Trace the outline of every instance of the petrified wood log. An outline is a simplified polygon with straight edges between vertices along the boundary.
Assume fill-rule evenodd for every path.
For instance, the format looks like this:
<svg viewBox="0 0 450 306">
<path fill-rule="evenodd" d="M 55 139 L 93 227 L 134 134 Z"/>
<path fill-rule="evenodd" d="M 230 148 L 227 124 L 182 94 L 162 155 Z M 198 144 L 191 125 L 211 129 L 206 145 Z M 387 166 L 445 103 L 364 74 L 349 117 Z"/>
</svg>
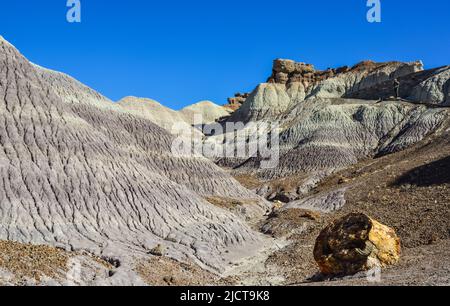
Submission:
<svg viewBox="0 0 450 306">
<path fill-rule="evenodd" d="M 363 214 L 354 214 L 349 215 L 334 222 L 322 231 L 317 239 L 314 251 L 314 257 L 320 268 L 322 273 L 328 275 L 349 275 L 364 271 L 369 270 L 377 266 L 382 267 L 395 264 L 399 261 L 401 252 L 400 240 L 393 229 L 386 226 L 378 222 Z"/>
</svg>

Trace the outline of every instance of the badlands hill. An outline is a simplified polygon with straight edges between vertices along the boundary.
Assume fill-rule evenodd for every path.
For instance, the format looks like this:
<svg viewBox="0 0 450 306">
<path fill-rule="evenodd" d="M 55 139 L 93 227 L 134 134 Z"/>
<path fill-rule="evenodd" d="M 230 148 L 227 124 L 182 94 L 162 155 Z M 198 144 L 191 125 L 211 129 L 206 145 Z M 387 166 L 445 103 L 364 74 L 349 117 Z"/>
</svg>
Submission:
<svg viewBox="0 0 450 306">
<path fill-rule="evenodd" d="M 115 103 L 70 77 L 32 64 L 12 45 L 0 37 L 0 242 L 0 284 L 179 284 L 261 284 L 265 285 L 302 284 L 318 281 L 326 285 L 329 280 L 321 278 L 312 256 L 315 238 L 329 222 L 350 212 L 363 212 L 394 228 L 404 243 L 404 257 L 398 266 L 386 271 L 382 281 L 386 284 L 449 284 L 450 193 L 449 166 L 450 134 L 449 85 L 449 66 L 425 71 L 421 62 L 406 63 L 394 62 L 385 63 L 363 62 L 354 66 L 318 71 L 311 65 L 276 59 L 271 77 L 249 94 L 239 94 L 237 102 L 227 109 L 205 101 L 178 112 L 171 110 L 152 100 L 130 97 Z M 221 135 L 205 136 L 192 122 L 193 114 L 203 114 L 204 124 L 215 122 L 279 123 L 280 161 L 276 168 L 261 169 L 261 157 L 208 159 L 200 156 L 175 156 L 170 149 L 175 136 L 171 130 L 173 122 L 180 123 L 207 143 L 226 148 Z M 354 277 L 335 280 L 345 284 L 366 283 L 365 278 Z M 397 81 L 400 85 L 398 99 L 395 88 Z"/>
<path fill-rule="evenodd" d="M 230 110 L 209 101 L 203 101 L 189 106 L 179 111 L 175 111 L 166 107 L 155 101 L 150 99 L 133 97 L 126 97 L 121 100 L 118 103 L 124 110 L 136 116 L 141 117 L 150 121 L 172 133 L 173 132 L 173 127 L 174 123 L 185 123 L 186 129 L 191 129 L 194 123 L 196 114 L 201 119 L 200 124 L 207 124 L 212 123 L 222 118 L 230 115 Z"/>
<path fill-rule="evenodd" d="M 236 173 L 245 174 L 252 173 L 264 179 L 278 178 L 301 173 L 312 173 L 319 176 L 353 164 L 362 159 L 380 156 L 400 151 L 420 141 L 441 127 L 448 115 L 448 110 L 444 107 L 448 98 L 448 75 L 443 70 L 450 71 L 449 67 L 424 72 L 421 62 L 407 63 L 383 63 L 363 62 L 351 68 L 346 67 L 324 71 L 315 71 L 312 65 L 277 59 L 274 63 L 273 75 L 269 78 L 269 82 L 258 85 L 241 107 L 227 120 L 232 122 L 242 120 L 248 122 L 278 122 L 280 126 L 280 164 L 278 168 L 261 171 L 258 166 L 260 161 L 254 157 L 248 160 L 236 159 L 219 160 L 219 164 L 233 168 Z M 404 99 L 394 99 L 395 91 L 393 81 L 399 78 L 401 93 L 411 90 L 403 95 Z M 357 99 L 352 96 L 371 91 L 378 92 L 364 99 Z M 424 80 L 411 89 L 407 80 L 419 80 Z M 416 96 L 429 97 L 440 97 L 439 101 L 434 99 L 415 100 Z M 380 92 L 374 89 L 382 87 L 390 88 L 390 92 Z M 427 85 L 433 80 L 437 80 L 436 86 Z"/>
<path fill-rule="evenodd" d="M 240 218 L 228 211 L 211 205 L 205 198 L 218 197 L 252 202 L 252 208 L 266 205 L 261 198 L 243 187 L 226 172 L 205 158 L 180 158 L 171 155 L 172 135 L 149 119 L 134 114 L 67 76 L 33 65 L 2 37 L 0 41 L 0 145 L 0 181 L 0 240 L 49 245 L 73 252 L 84 252 L 121 264 L 112 278 L 97 281 L 139 283 L 139 277 L 132 271 L 140 256 L 145 259 L 150 250 L 162 244 L 170 257 L 194 262 L 207 269 L 221 271 L 233 256 L 241 256 L 236 249 L 253 250 L 262 239 Z M 151 107 L 157 104 L 148 102 Z"/>
<path fill-rule="evenodd" d="M 222 118 L 230 116 L 231 110 L 227 109 L 224 107 L 217 105 L 210 101 L 203 101 L 190 106 L 185 108 L 180 111 L 187 119 L 186 119 L 189 123 L 194 124 L 195 116 L 201 116 L 203 124 L 208 124 L 213 123 L 217 121 Z"/>
</svg>

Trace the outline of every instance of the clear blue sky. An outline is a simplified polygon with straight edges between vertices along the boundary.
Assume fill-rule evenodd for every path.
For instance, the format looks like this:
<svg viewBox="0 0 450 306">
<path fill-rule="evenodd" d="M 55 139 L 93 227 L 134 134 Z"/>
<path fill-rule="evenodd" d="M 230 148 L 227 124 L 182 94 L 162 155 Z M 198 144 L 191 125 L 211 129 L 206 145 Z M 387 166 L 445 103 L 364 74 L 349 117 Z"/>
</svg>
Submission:
<svg viewBox="0 0 450 306">
<path fill-rule="evenodd" d="M 372 59 L 377 61 L 396 60 L 408 61 L 422 59 L 428 68 L 450 64 L 450 0 L 382 0 L 382 24 L 369 24 L 366 20 L 366 0 L 281 0 L 277 1 L 255 0 L 181 0 L 163 1 L 141 0 L 82 0 L 82 24 L 70 24 L 66 22 L 66 0 L 30 0 L 25 1 L 3 1 L 0 5 L 0 33 L 32 61 L 43 66 L 69 74 L 114 100 L 129 95 L 153 98 L 170 107 L 178 108 L 206 98 L 222 105 L 234 92 L 251 90 L 270 75 L 272 60 L 279 57 L 309 62 L 323 68 L 355 63 L 364 59 Z"/>
</svg>

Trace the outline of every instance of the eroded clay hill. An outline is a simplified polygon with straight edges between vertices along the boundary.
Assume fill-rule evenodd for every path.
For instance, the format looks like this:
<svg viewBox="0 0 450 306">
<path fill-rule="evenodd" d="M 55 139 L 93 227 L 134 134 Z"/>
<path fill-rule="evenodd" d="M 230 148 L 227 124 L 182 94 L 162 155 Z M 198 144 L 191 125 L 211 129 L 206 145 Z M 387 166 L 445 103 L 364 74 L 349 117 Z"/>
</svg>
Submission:
<svg viewBox="0 0 450 306">
<path fill-rule="evenodd" d="M 422 62 L 404 63 L 396 62 L 384 63 L 364 62 L 352 67 L 345 67 L 323 71 L 316 71 L 312 65 L 285 60 L 275 60 L 273 74 L 266 83 L 259 84 L 241 106 L 228 120 L 228 122 L 278 122 L 280 129 L 280 162 L 277 168 L 260 170 L 260 158 L 240 159 L 228 158 L 218 160 L 219 165 L 233 168 L 236 175 L 246 175 L 250 173 L 264 180 L 277 179 L 289 176 L 308 174 L 309 179 L 305 183 L 305 188 L 329 173 L 356 163 L 361 160 L 398 152 L 420 141 L 440 128 L 445 119 L 449 116 L 447 105 L 449 80 L 448 67 L 424 71 Z M 395 80 L 400 84 L 399 97 L 395 98 L 396 93 Z"/>
<path fill-rule="evenodd" d="M 206 102 L 175 112 L 152 100 L 128 97 L 116 104 L 68 76 L 32 64 L 0 36 L 0 251 L 0 284 L 21 284 L 17 277 L 28 279 L 24 283 L 42 283 L 42 273 L 46 276 L 45 283 L 65 284 L 74 257 L 83 263 L 81 277 L 75 284 L 296 284 L 313 281 L 318 268 L 312 257 L 314 242 L 321 229 L 335 218 L 354 211 L 365 213 L 394 228 L 405 245 L 405 259 L 396 270 L 389 271 L 394 284 L 413 281 L 397 274 L 422 276 L 415 281 L 419 284 L 448 282 L 448 265 L 443 265 L 439 257 L 448 253 L 449 187 L 448 175 L 449 121 L 449 67 L 425 70 L 420 62 L 361 63 L 355 66 L 318 71 L 312 65 L 277 59 L 267 83 L 260 84 L 251 94 L 237 94 L 226 109 Z M 220 148 L 229 145 L 219 135 L 207 137 L 191 121 L 193 114 L 202 114 L 206 122 L 279 123 L 280 159 L 277 167 L 261 169 L 261 157 L 209 159 L 201 157 L 175 156 L 170 148 L 176 136 L 170 132 L 173 122 L 182 123 L 187 131 Z M 439 267 L 427 270 L 428 257 Z M 274 208 L 263 197 L 277 203 Z M 426 270 L 421 275 L 416 266 Z"/>
<path fill-rule="evenodd" d="M 256 250 L 261 238 L 239 217 L 206 201 L 207 197 L 238 199 L 243 203 L 251 202 L 253 211 L 259 209 L 263 212 L 264 201 L 253 193 L 244 188 L 227 173 L 205 158 L 182 158 L 171 156 L 172 135 L 151 121 L 134 115 L 68 76 L 33 65 L 1 37 L 0 47 L 0 240 L 56 246 L 70 251 L 81 250 L 120 262 L 121 267 L 111 279 L 120 281 L 127 277 L 128 284 L 138 280 L 133 271 L 133 259 L 146 254 L 160 244 L 169 257 L 195 262 L 205 268 L 218 271 L 226 268 L 231 256 L 241 257 L 240 250 Z"/>
</svg>

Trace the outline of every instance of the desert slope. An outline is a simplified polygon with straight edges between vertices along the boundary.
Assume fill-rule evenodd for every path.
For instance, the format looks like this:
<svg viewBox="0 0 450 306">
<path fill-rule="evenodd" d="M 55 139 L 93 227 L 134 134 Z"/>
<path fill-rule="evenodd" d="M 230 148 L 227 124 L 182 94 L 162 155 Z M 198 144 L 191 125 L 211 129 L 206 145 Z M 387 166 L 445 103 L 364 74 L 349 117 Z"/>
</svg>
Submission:
<svg viewBox="0 0 450 306">
<path fill-rule="evenodd" d="M 247 199 L 264 204 L 257 196 L 241 186 L 225 172 L 204 158 L 179 158 L 171 156 L 170 150 L 173 136 L 150 121 L 130 114 L 89 88 L 65 75 L 47 70 L 30 63 L 11 45 L 2 38 L 0 42 L 0 159 L 0 239 L 28 243 L 53 245 L 69 250 L 86 250 L 95 255 L 121 259 L 123 270 L 130 274 L 132 256 L 143 256 L 158 244 L 164 245 L 169 256 L 180 259 L 189 258 L 207 268 L 223 270 L 228 262 L 223 259 L 235 249 L 258 244 L 260 239 L 240 218 L 225 210 L 215 207 L 203 199 L 208 196 Z M 118 272 L 115 277 L 119 279 L 122 275 Z"/>
</svg>

